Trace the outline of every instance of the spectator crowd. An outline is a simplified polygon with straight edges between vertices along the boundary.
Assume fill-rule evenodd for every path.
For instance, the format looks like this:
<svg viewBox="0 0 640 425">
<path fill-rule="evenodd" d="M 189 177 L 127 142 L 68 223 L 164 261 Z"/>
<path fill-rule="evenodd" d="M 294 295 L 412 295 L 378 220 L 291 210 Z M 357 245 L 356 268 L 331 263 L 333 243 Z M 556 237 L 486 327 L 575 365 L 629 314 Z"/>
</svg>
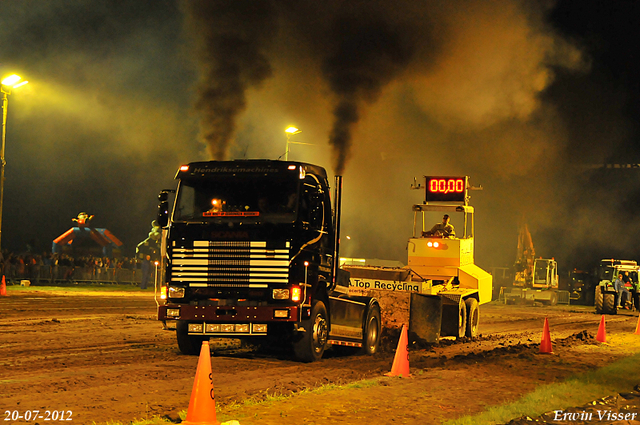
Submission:
<svg viewBox="0 0 640 425">
<path fill-rule="evenodd" d="M 127 257 L 113 258 L 89 255 L 81 256 L 75 258 L 67 254 L 49 253 L 45 252 L 41 255 L 29 253 L 17 254 L 5 250 L 0 255 L 0 270 L 8 282 L 18 283 L 22 280 L 35 281 L 41 283 L 98 281 L 108 283 L 139 283 L 141 279 L 141 265 L 142 261 Z"/>
</svg>

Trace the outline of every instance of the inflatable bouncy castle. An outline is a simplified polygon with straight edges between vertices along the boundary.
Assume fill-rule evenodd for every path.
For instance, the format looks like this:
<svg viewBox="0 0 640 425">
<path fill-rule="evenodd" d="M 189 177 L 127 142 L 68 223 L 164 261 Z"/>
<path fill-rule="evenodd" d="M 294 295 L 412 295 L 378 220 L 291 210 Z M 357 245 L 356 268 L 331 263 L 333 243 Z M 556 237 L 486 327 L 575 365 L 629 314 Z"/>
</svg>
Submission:
<svg viewBox="0 0 640 425">
<path fill-rule="evenodd" d="M 90 222 L 94 215 L 89 216 L 86 212 L 81 212 L 77 217 L 72 220 L 78 224 L 61 235 L 53 241 L 52 249 L 52 253 L 61 253 L 64 248 L 88 248 L 80 250 L 89 253 L 96 254 L 96 248 L 101 250 L 100 256 L 113 257 L 115 251 L 119 254 L 119 249 L 123 244 L 115 235 L 105 228 L 95 228 L 90 226 Z M 86 254 L 79 252 L 76 254 Z"/>
</svg>

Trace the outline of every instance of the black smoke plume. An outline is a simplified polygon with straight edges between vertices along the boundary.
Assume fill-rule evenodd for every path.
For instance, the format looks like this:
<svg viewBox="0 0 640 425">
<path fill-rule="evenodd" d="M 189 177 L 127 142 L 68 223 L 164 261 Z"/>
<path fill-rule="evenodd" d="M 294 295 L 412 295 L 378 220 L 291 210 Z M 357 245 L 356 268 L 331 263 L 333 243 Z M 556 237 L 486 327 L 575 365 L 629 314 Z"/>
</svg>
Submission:
<svg viewBox="0 0 640 425">
<path fill-rule="evenodd" d="M 350 151 L 353 129 L 360 117 L 360 109 L 364 103 L 372 103 L 377 100 L 383 87 L 395 78 L 410 61 L 414 48 L 409 38 L 405 36 L 408 29 L 397 23 L 385 22 L 381 17 L 365 18 L 361 16 L 352 15 L 339 18 L 331 25 L 327 40 L 326 55 L 323 59 L 322 72 L 337 100 L 333 110 L 334 120 L 333 127 L 330 133 L 329 142 L 333 149 L 334 159 L 334 170 L 336 174 L 343 174 Z"/>
<path fill-rule="evenodd" d="M 199 45 L 198 54 L 201 78 L 196 108 L 200 112 L 201 132 L 213 158 L 224 159 L 234 135 L 237 117 L 246 108 L 246 93 L 249 88 L 257 86 L 273 73 L 266 53 L 277 33 L 277 17 L 287 29 L 292 42 L 296 42 L 318 62 L 324 79 L 332 95 L 334 122 L 327 139 L 333 151 L 335 173 L 342 174 L 349 156 L 353 131 L 362 114 L 363 105 L 375 102 L 384 87 L 401 73 L 408 65 L 415 49 L 414 27 L 403 19 L 394 18 L 387 3 L 372 2 L 365 8 L 360 4 L 332 1 L 319 3 L 311 2 L 281 2 L 276 6 L 268 2 L 191 1 L 187 3 L 187 26 Z"/>
<path fill-rule="evenodd" d="M 205 141 L 211 157 L 219 160 L 226 159 L 229 147 L 234 135 L 237 117 L 246 107 L 246 92 L 249 88 L 258 86 L 272 74 L 272 69 L 265 52 L 275 33 L 276 25 L 274 11 L 270 1 L 237 0 L 231 1 L 191 0 L 186 2 L 187 26 L 197 44 L 200 75 L 196 108 L 200 115 L 200 136 Z"/>
</svg>

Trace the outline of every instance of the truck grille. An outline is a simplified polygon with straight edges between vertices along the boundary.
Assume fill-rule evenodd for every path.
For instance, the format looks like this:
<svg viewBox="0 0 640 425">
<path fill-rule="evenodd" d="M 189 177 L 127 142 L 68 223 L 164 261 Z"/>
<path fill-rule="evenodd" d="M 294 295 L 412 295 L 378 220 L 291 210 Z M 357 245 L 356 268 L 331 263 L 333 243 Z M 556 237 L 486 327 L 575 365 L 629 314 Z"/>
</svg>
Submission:
<svg viewBox="0 0 640 425">
<path fill-rule="evenodd" d="M 274 249 L 267 249 L 266 241 L 194 241 L 193 249 L 174 247 L 172 251 L 171 281 L 188 283 L 192 287 L 219 287 L 254 288 L 267 287 L 269 283 L 287 283 L 290 257 L 290 243 L 286 242 L 284 248 Z"/>
</svg>

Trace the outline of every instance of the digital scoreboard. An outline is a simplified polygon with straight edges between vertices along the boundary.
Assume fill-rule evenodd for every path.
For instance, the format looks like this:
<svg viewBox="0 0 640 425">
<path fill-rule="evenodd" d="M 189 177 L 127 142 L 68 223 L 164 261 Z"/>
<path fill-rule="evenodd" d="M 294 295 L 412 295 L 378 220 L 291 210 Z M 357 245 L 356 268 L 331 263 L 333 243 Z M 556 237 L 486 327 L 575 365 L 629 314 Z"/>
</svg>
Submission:
<svg viewBox="0 0 640 425">
<path fill-rule="evenodd" d="M 446 176 L 425 176 L 426 187 L 425 188 L 425 203 L 434 202 L 465 202 L 467 196 L 468 180 L 468 176 L 460 176 L 456 177 Z"/>
</svg>

